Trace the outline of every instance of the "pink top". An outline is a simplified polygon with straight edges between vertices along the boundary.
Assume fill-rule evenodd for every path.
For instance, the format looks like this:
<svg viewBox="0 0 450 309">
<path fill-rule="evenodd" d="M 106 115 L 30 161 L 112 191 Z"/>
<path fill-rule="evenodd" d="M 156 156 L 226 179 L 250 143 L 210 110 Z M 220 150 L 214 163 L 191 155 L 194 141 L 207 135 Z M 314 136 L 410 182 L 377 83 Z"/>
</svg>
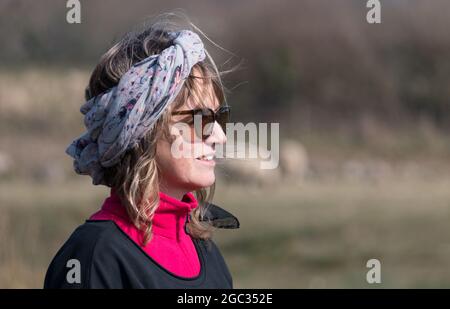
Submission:
<svg viewBox="0 0 450 309">
<path fill-rule="evenodd" d="M 119 197 L 115 194 L 114 189 L 111 189 L 111 195 L 105 199 L 101 209 L 90 217 L 90 220 L 113 220 L 119 227 L 126 234 L 147 253 L 150 257 L 167 270 L 172 273 L 179 276 L 188 278 L 198 276 L 200 272 L 200 264 L 197 252 L 194 244 L 189 234 L 186 233 L 185 226 L 186 219 L 191 210 L 197 207 L 198 203 L 193 194 L 189 192 L 185 194 L 181 201 L 162 192 L 159 193 L 160 199 L 160 203 L 154 215 L 152 229 L 153 235 L 151 241 L 145 246 L 142 245 L 143 233 L 134 226 L 128 217 L 126 210 L 121 204 Z"/>
</svg>

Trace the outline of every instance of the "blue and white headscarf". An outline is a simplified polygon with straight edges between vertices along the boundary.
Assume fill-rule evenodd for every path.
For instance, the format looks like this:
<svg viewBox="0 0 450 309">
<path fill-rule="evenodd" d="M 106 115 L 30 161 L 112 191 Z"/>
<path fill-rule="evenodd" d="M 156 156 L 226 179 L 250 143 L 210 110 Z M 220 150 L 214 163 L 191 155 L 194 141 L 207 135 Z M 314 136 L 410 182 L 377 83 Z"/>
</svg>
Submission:
<svg viewBox="0 0 450 309">
<path fill-rule="evenodd" d="M 74 158 L 74 169 L 78 174 L 91 176 L 95 185 L 102 184 L 107 185 L 104 178 L 104 169 L 115 165 L 121 160 L 126 151 L 139 143 L 140 139 L 152 129 L 166 107 L 170 104 L 180 91 L 192 68 L 195 64 L 205 59 L 205 53 L 203 43 L 196 33 L 186 30 L 168 33 L 173 41 L 171 46 L 165 49 L 159 54 L 150 56 L 132 66 L 121 78 L 118 85 L 86 102 L 80 110 L 84 116 L 84 121 L 87 131 L 71 143 L 66 150 L 67 154 Z"/>
</svg>

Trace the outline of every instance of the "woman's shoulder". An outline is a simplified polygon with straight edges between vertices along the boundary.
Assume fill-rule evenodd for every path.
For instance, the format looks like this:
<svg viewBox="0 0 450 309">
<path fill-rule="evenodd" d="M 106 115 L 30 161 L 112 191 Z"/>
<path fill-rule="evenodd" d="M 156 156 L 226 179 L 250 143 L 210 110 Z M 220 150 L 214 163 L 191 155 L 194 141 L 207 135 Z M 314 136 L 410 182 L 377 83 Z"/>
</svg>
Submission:
<svg viewBox="0 0 450 309">
<path fill-rule="evenodd" d="M 85 223 L 76 228 L 75 230 L 61 248 L 57 254 L 63 252 L 80 255 L 92 255 L 97 247 L 101 246 L 102 248 L 113 249 L 113 245 L 109 246 L 108 244 L 112 244 L 113 242 L 117 241 L 117 237 L 110 237 L 118 234 L 118 229 L 114 222 L 109 220 L 86 220 Z"/>
<path fill-rule="evenodd" d="M 117 227 L 113 221 L 97 221 L 87 220 L 84 224 L 80 225 L 70 236 L 56 254 L 50 264 L 45 277 L 44 288 L 84 288 L 89 287 L 93 273 L 104 266 L 111 267 L 114 262 L 114 256 L 120 248 L 120 239 Z M 98 264 L 100 260 L 102 264 Z"/>
<path fill-rule="evenodd" d="M 214 271 L 214 272 L 218 271 L 222 271 L 231 287 L 232 285 L 232 276 L 225 260 L 219 247 L 213 239 L 209 238 L 210 239 L 195 239 L 203 249 L 205 253 L 205 257 L 207 261 L 208 268 Z"/>
</svg>

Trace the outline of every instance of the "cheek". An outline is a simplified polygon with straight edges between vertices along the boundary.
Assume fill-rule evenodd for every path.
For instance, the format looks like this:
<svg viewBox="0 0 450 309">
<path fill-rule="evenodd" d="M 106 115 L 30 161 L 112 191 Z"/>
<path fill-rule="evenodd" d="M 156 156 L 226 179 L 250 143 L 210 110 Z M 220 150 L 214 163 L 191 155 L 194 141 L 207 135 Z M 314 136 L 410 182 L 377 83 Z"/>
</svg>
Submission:
<svg viewBox="0 0 450 309">
<path fill-rule="evenodd" d="M 161 176 L 165 178 L 172 178 L 174 177 L 179 178 L 185 173 L 190 170 L 191 165 L 192 167 L 191 159 L 182 157 L 180 158 L 174 156 L 171 152 L 171 145 L 167 142 L 161 142 L 163 143 L 158 143 L 157 148 L 156 159 L 162 175 Z"/>
<path fill-rule="evenodd" d="M 209 166 L 201 161 L 196 159 L 196 157 L 199 157 L 204 151 L 201 143 L 197 143 L 193 144 L 187 143 L 183 146 L 189 149 L 190 153 L 195 153 L 195 155 L 188 158 L 184 158 L 180 159 L 180 166 L 183 165 L 185 176 L 188 182 L 197 188 L 202 188 L 211 186 L 215 181 L 215 175 L 213 166 Z"/>
<path fill-rule="evenodd" d="M 157 161 L 161 172 L 161 176 L 164 180 L 164 181 L 170 185 L 182 185 L 191 190 L 199 188 L 211 186 L 215 180 L 214 168 L 212 167 L 206 166 L 191 156 L 186 156 L 176 157 L 171 154 L 171 145 L 168 143 L 158 144 L 157 153 Z M 193 144 L 184 141 L 179 144 L 181 150 L 184 150 L 188 153 L 197 152 L 192 149 L 200 147 L 202 146 L 198 144 Z"/>
</svg>

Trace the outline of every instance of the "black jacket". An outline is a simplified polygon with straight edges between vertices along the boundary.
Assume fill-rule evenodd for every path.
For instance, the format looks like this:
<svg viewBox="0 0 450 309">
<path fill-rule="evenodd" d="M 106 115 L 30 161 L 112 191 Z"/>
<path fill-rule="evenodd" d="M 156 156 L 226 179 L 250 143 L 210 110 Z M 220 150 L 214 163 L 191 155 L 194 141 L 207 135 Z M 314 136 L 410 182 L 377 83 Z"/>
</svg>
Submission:
<svg viewBox="0 0 450 309">
<path fill-rule="evenodd" d="M 117 226 L 113 221 L 95 221 L 87 220 L 84 224 L 78 227 L 57 253 L 49 267 L 45 279 L 44 288 L 198 288 L 233 288 L 232 278 L 228 268 L 218 248 L 212 240 L 205 240 L 193 239 L 200 260 L 201 270 L 199 275 L 194 278 L 183 278 L 171 273 L 158 264 Z M 211 203 L 203 220 L 210 220 L 214 226 L 220 228 L 239 228 L 239 222 L 235 216 Z"/>
</svg>

